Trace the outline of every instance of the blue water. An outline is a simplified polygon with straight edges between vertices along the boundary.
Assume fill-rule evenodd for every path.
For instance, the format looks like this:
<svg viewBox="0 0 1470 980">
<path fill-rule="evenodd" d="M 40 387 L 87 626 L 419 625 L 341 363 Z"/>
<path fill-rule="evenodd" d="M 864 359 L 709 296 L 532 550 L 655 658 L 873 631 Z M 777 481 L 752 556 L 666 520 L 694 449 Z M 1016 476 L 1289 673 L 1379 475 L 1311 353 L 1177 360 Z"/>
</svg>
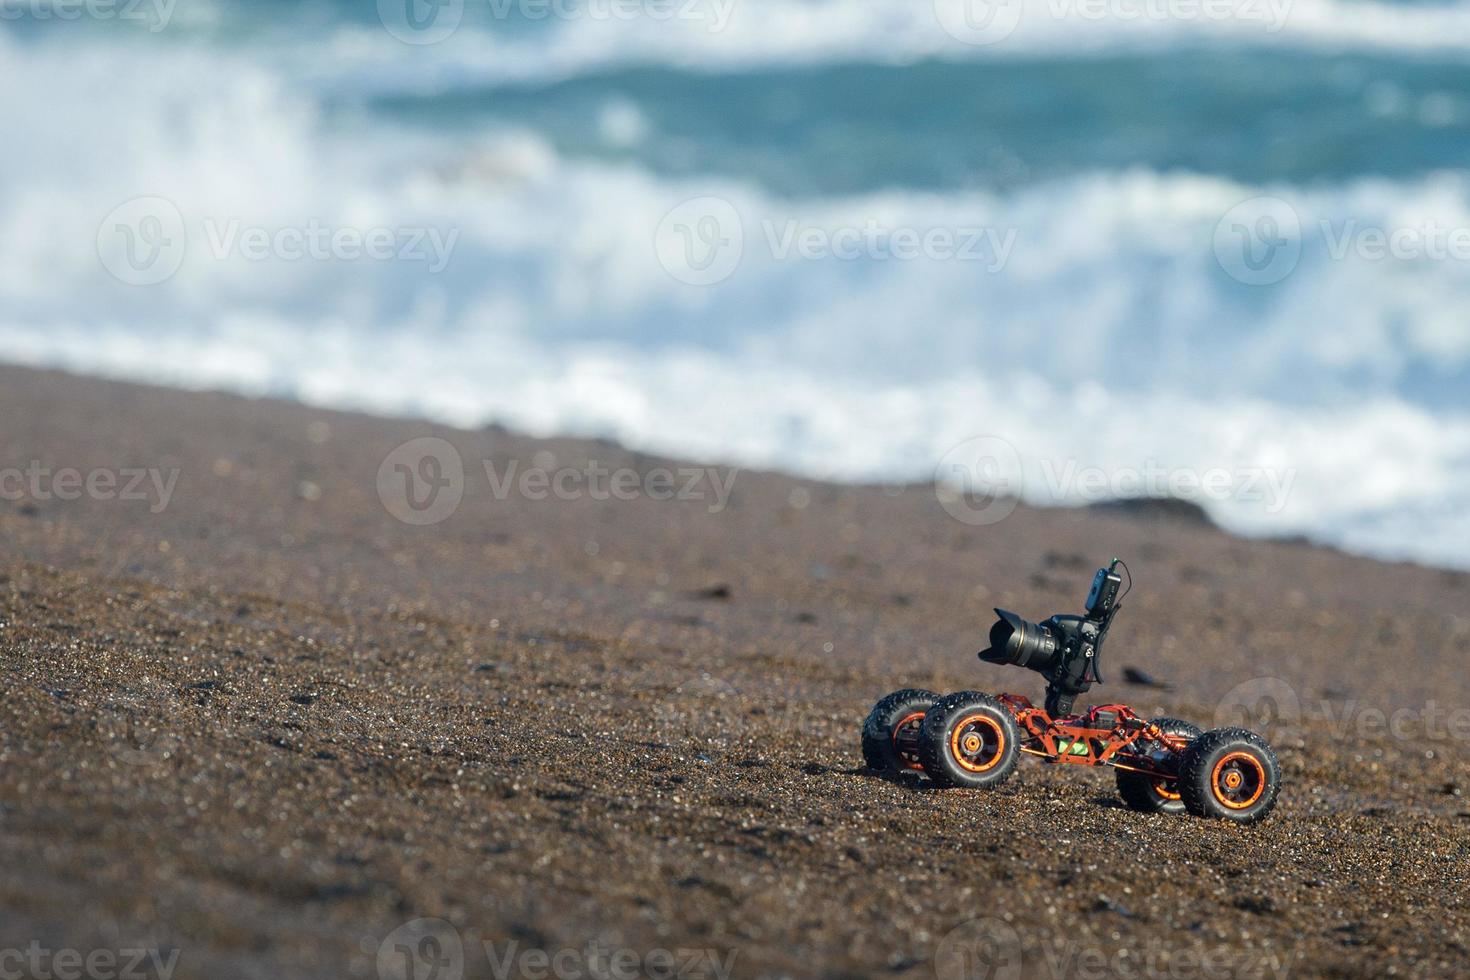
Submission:
<svg viewBox="0 0 1470 980">
<path fill-rule="evenodd" d="M 1230 21 L 1125 15 L 1143 0 L 1114 0 L 1105 17 L 1059 16 L 1065 0 L 1031 0 L 1010 35 L 989 45 L 965 44 L 943 29 L 945 5 L 867 0 L 686 0 L 687 20 L 605 16 L 607 4 L 558 5 L 567 15 L 536 19 L 534 0 L 447 0 L 458 26 L 435 44 L 394 35 L 392 3 L 143 1 L 134 16 L 58 20 L 45 0 L 0 0 L 0 131 L 8 138 L 0 203 L 0 359 L 194 387 L 216 387 L 475 425 L 495 420 L 539 433 L 592 432 L 653 449 L 852 480 L 941 477 L 995 436 L 1014 449 L 1001 476 L 1037 504 L 1075 503 L 1131 488 L 1137 471 L 1189 476 L 1225 472 L 1228 490 L 1196 498 L 1226 527 L 1252 534 L 1302 534 L 1368 553 L 1470 567 L 1470 411 L 1470 6 L 1326 1 L 1247 5 Z M 312 228 L 391 232 L 395 256 L 248 254 L 237 234 Z M 175 238 L 183 244 L 169 275 L 145 285 L 119 265 Z M 895 254 L 926 235 L 941 243 L 911 257 Z M 1280 492 L 1253 493 L 1264 473 Z"/>
<path fill-rule="evenodd" d="M 1145 56 L 1134 54 L 976 62 L 922 61 L 908 65 L 838 64 L 695 75 L 661 66 L 624 67 L 560 80 L 382 96 L 371 105 L 390 117 L 440 128 L 514 124 L 540 132 L 560 153 L 581 158 L 631 162 L 671 178 L 716 174 L 750 178 L 781 196 L 855 194 L 897 187 L 938 191 L 972 188 L 1013 189 L 1091 171 L 1147 168 L 1158 172 L 1215 174 L 1246 183 L 1328 183 L 1372 175 L 1403 179 L 1461 166 L 1470 158 L 1470 129 L 1463 125 L 1427 127 L 1411 108 L 1441 93 L 1458 112 L 1470 112 L 1470 62 L 1462 58 L 1410 61 L 1379 56 L 1223 50 L 1208 48 Z M 631 101 L 647 119 L 648 136 L 631 146 L 610 146 L 598 134 L 598 119 L 611 95 Z"/>
</svg>

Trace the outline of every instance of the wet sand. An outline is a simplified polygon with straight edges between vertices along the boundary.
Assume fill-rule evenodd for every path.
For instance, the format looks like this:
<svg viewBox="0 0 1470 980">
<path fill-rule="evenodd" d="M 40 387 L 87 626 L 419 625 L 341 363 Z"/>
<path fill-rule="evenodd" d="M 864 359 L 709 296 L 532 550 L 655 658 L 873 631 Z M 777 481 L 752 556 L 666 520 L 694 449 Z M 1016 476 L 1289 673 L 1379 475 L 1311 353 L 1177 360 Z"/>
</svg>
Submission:
<svg viewBox="0 0 1470 980">
<path fill-rule="evenodd" d="M 0 368 L 0 470 L 178 473 L 166 505 L 141 482 L 141 499 L 0 499 L 0 950 L 154 950 L 182 977 L 481 977 L 531 974 L 562 952 L 546 975 L 885 976 L 1080 976 L 1446 976 L 1470 970 L 1470 816 L 1465 667 L 1470 648 L 1466 574 L 1369 561 L 1300 542 L 1242 541 L 1178 510 L 1019 509 L 998 524 L 973 528 L 948 515 L 930 487 L 842 487 L 741 470 L 721 510 L 706 478 L 701 499 L 665 500 L 659 471 L 693 467 L 598 442 L 532 439 L 495 429 L 471 432 L 206 393 L 176 392 Z M 863 770 L 857 733 L 873 700 L 899 686 L 1041 693 L 1037 675 L 975 660 L 997 604 L 1035 618 L 1077 610 L 1095 565 L 1121 554 L 1138 580 L 1113 633 L 1092 703 L 1116 701 L 1212 727 L 1240 684 L 1297 700 L 1269 730 L 1288 780 L 1273 818 L 1252 828 L 1123 810 L 1108 773 L 1024 763 L 1017 777 L 995 792 L 935 791 L 921 779 L 883 779 Z M 396 520 L 378 494 L 379 467 L 401 443 L 428 435 L 449 440 L 465 463 L 465 497 L 450 517 L 427 527 Z M 495 493 L 484 462 L 497 474 L 601 468 L 638 474 L 631 495 Z M 1124 683 L 1123 667 L 1141 668 L 1168 687 Z"/>
</svg>

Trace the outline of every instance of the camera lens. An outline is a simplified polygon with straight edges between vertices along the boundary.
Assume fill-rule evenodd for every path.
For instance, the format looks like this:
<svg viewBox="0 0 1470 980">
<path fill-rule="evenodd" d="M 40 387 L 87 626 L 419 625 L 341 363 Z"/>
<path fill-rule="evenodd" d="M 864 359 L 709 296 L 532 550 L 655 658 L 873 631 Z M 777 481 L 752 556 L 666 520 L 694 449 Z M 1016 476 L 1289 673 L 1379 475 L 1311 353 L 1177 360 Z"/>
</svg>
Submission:
<svg viewBox="0 0 1470 980">
<path fill-rule="evenodd" d="M 989 631 L 990 647 L 978 655 L 987 662 L 1015 665 L 1045 673 L 1053 668 L 1060 649 L 1058 638 L 1041 626 L 1008 611 L 996 609 L 999 618 Z"/>
</svg>

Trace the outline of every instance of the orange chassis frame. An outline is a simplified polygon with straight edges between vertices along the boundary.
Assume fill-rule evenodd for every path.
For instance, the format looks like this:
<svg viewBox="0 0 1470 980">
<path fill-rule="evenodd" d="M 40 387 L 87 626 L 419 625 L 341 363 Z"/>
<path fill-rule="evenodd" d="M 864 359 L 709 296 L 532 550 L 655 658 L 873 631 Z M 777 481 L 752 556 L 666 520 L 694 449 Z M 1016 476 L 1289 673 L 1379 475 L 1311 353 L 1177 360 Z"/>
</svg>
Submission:
<svg viewBox="0 0 1470 980">
<path fill-rule="evenodd" d="M 1021 752 L 1041 757 L 1050 763 L 1113 767 L 1171 780 L 1176 778 L 1178 757 L 1188 743 L 1188 738 L 1166 735 L 1158 726 L 1139 717 L 1127 705 L 1113 704 L 1092 707 L 1082 714 L 1056 719 L 1021 695 L 1003 694 L 997 697 L 1010 710 L 1023 734 Z M 1161 765 L 1148 755 L 1131 750 L 1139 741 L 1152 741 L 1170 749 L 1168 760 Z M 1113 724 L 1104 724 L 1098 716 L 1113 714 Z"/>
</svg>

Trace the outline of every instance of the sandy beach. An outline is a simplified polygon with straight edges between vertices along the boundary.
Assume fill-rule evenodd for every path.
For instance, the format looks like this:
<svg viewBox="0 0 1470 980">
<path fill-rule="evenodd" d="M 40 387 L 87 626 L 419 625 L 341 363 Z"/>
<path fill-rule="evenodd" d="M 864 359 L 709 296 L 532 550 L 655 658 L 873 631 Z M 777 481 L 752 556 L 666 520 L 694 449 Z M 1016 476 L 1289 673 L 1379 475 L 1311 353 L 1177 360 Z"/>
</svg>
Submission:
<svg viewBox="0 0 1470 980">
<path fill-rule="evenodd" d="M 34 953 L 58 977 L 61 952 L 146 951 L 135 975 L 213 978 L 430 978 L 532 975 L 845 977 L 1026 976 L 1450 976 L 1470 964 L 1467 654 L 1466 574 L 1364 559 L 1301 542 L 1242 540 L 1179 508 L 1018 509 L 988 527 L 954 520 L 930 487 L 845 487 L 697 462 L 662 460 L 599 441 L 537 440 L 497 429 L 466 431 L 217 394 L 176 392 L 3 367 L 0 381 L 0 677 L 0 949 Z M 871 703 L 895 687 L 1041 693 L 1037 675 L 977 662 L 996 605 L 1036 618 L 1077 610 L 1095 566 L 1124 556 L 1137 581 L 1108 646 L 1104 685 L 1088 697 L 1211 726 L 1241 690 L 1296 699 L 1268 728 L 1287 778 L 1275 815 L 1254 828 L 1124 810 L 1109 774 L 1034 764 L 994 793 L 934 790 L 920 779 L 882 779 L 863 769 L 857 734 Z M 463 463 L 462 499 L 442 517 L 383 498 L 398 447 L 422 437 L 447 440 Z M 1017 945 L 993 973 L 952 973 L 956 953 L 980 928 Z M 1126 683 L 1127 666 L 1156 682 Z"/>
</svg>

